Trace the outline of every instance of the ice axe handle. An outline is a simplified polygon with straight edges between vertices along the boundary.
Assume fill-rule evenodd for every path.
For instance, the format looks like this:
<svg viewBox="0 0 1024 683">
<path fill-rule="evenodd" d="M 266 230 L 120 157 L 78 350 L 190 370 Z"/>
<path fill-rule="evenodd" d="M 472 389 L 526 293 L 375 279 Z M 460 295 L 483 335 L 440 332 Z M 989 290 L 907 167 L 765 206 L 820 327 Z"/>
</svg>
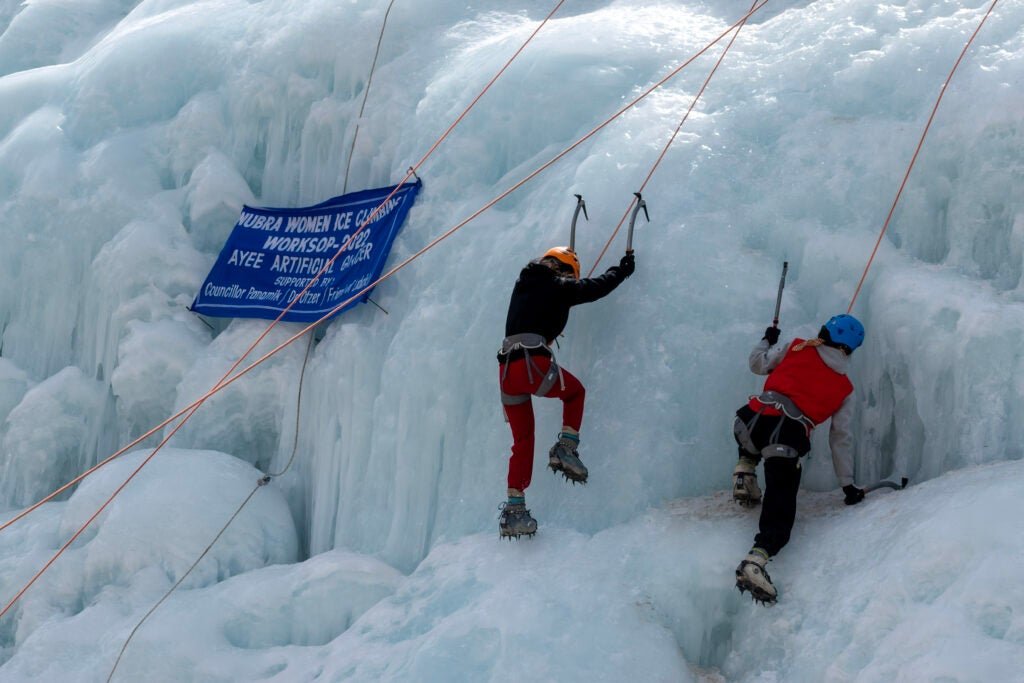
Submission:
<svg viewBox="0 0 1024 683">
<path fill-rule="evenodd" d="M 780 309 L 781 307 L 781 300 L 785 283 L 785 280 L 788 268 L 788 261 L 784 261 L 781 278 L 779 284 L 777 298 L 773 320 L 773 327 L 778 327 Z"/>
</svg>

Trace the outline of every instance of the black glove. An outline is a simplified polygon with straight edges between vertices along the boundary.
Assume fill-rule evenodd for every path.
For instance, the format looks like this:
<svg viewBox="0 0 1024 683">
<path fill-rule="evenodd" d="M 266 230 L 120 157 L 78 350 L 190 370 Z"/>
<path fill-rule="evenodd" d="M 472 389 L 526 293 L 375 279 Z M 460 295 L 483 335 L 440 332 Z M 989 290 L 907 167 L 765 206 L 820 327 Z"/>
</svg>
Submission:
<svg viewBox="0 0 1024 683">
<path fill-rule="evenodd" d="M 771 326 L 766 329 L 762 340 L 767 340 L 770 346 L 775 345 L 778 341 L 781 332 L 779 328 L 774 326 Z"/>
<path fill-rule="evenodd" d="M 847 485 L 842 488 L 845 495 L 844 501 L 846 505 L 853 505 L 862 501 L 865 496 L 865 490 L 854 486 L 855 485 Z"/>
<path fill-rule="evenodd" d="M 631 251 L 625 254 L 620 260 L 619 267 L 626 278 L 632 275 L 635 269 L 635 260 L 633 252 Z"/>
</svg>

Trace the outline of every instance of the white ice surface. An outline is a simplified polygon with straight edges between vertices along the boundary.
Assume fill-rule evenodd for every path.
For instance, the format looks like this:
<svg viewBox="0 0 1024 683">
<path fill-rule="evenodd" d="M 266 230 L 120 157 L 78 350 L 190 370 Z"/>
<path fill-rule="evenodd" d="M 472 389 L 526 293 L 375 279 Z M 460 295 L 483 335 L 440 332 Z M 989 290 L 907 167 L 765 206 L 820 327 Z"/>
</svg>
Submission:
<svg viewBox="0 0 1024 683">
<path fill-rule="evenodd" d="M 843 506 L 821 429 L 805 469 L 794 539 L 769 567 L 782 599 L 769 611 L 737 596 L 731 574 L 755 533 L 757 517 L 728 502 L 732 412 L 760 383 L 745 369 L 747 353 L 771 319 L 782 261 L 790 263 L 780 318 L 784 334 L 806 336 L 849 305 L 935 102 L 960 51 L 991 3 L 983 0 L 772 0 L 750 20 L 644 192 L 652 220 L 636 224 L 637 273 L 607 299 L 574 310 L 558 356 L 588 387 L 582 450 L 592 481 L 574 489 L 538 467 L 527 500 L 541 527 L 535 540 L 500 544 L 496 528 L 510 438 L 498 404 L 496 360 L 509 293 L 521 265 L 567 238 L 576 192 L 588 201 L 576 240 L 585 271 L 613 264 L 625 246 L 622 231 L 599 264 L 601 249 L 720 53 L 721 44 L 588 141 L 374 290 L 374 301 L 331 322 L 310 354 L 297 403 L 306 336 L 207 401 L 0 620 L 0 680 L 105 681 L 129 633 L 213 539 L 265 472 L 287 471 L 260 489 L 189 579 L 144 623 L 128 647 L 113 680 L 274 681 L 1012 681 L 1024 670 L 1024 596 L 1013 573 L 1023 548 L 1011 524 L 1024 486 L 1023 282 L 1024 228 L 1024 4 L 1001 1 L 953 77 L 854 307 L 869 333 L 850 363 L 857 399 L 857 481 L 909 476 L 910 490 L 873 492 L 861 507 Z M 6 606 L 178 423 L 158 426 L 205 394 L 267 327 L 264 321 L 201 320 L 186 310 L 243 204 L 307 206 L 348 190 L 392 184 L 423 156 L 546 15 L 552 3 L 394 2 L 364 113 L 358 117 L 386 8 L 384 0 L 0 0 L 0 504 L 8 518 L 152 430 L 153 434 L 79 485 L 0 531 L 0 608 Z M 599 0 L 566 4 L 419 169 L 425 186 L 394 246 L 389 267 L 404 260 L 575 142 L 742 17 L 750 2 Z M 556 404 L 536 401 L 540 459 L 561 425 Z M 246 364 L 301 330 L 293 323 L 273 329 Z"/>
</svg>

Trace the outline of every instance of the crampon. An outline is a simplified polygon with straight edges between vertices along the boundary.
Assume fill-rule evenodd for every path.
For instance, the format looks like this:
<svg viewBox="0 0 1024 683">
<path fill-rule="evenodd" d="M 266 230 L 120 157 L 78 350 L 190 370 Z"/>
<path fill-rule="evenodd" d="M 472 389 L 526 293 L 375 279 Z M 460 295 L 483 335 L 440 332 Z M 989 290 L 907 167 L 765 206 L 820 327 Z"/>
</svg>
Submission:
<svg viewBox="0 0 1024 683">
<path fill-rule="evenodd" d="M 537 529 L 537 523 L 526 508 L 524 503 L 505 503 L 501 507 L 502 511 L 499 520 L 499 538 L 517 539 L 521 536 L 533 537 Z"/>
<path fill-rule="evenodd" d="M 549 450 L 549 468 L 554 473 L 561 473 L 567 481 L 574 483 L 586 484 L 588 477 L 588 469 L 583 464 L 576 453 L 560 441 Z"/>
<path fill-rule="evenodd" d="M 777 591 L 773 585 L 769 576 L 765 569 L 767 559 L 755 553 L 751 553 L 740 563 L 735 572 L 737 589 L 742 593 L 749 591 L 753 600 L 766 606 L 772 606 L 777 601 Z"/>
<path fill-rule="evenodd" d="M 738 580 L 737 584 L 737 588 L 741 594 L 748 590 L 751 594 L 752 601 L 767 606 L 771 606 L 775 604 L 776 598 L 768 593 L 754 586 L 743 585 Z"/>
</svg>

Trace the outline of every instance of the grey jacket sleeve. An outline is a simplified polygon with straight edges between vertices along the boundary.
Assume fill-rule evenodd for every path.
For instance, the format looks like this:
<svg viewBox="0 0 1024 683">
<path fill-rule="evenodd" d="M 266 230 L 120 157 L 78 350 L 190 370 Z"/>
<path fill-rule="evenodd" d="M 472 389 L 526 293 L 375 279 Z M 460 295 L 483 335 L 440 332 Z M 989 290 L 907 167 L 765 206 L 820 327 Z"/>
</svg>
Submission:
<svg viewBox="0 0 1024 683">
<path fill-rule="evenodd" d="M 791 341 L 784 344 L 777 344 L 774 346 L 769 346 L 767 340 L 762 339 L 755 346 L 750 353 L 748 360 L 750 370 L 754 373 L 760 375 L 768 375 L 781 361 L 789 347 Z"/>
<path fill-rule="evenodd" d="M 840 486 L 854 485 L 854 461 L 853 440 L 851 430 L 853 418 L 853 394 L 849 394 L 843 402 L 837 412 L 832 415 L 830 424 L 829 443 L 835 472 L 839 480 Z"/>
</svg>

